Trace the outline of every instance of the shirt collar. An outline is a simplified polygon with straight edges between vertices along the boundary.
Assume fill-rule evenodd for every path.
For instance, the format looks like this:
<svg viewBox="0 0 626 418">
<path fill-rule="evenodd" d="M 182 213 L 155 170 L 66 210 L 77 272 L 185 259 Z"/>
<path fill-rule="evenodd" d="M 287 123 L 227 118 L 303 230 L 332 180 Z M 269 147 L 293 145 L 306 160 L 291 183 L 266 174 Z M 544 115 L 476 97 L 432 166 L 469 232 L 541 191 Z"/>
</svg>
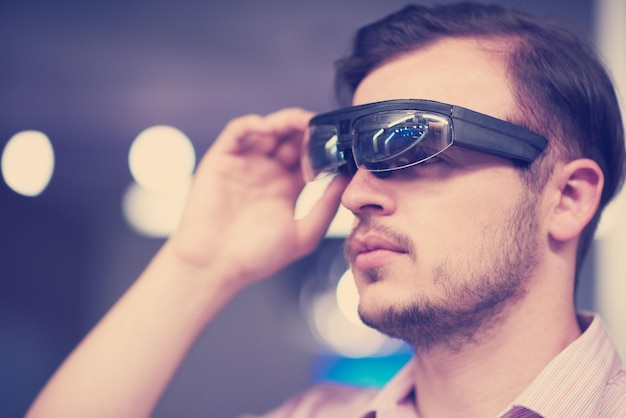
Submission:
<svg viewBox="0 0 626 418">
<path fill-rule="evenodd" d="M 376 395 L 367 405 L 361 417 L 366 418 L 374 417 L 379 418 L 395 417 L 402 418 L 419 418 L 415 409 L 415 397 L 414 378 L 415 360 L 411 359 Z"/>
<path fill-rule="evenodd" d="M 579 313 L 578 320 L 583 333 L 551 361 L 524 391 L 511 404 L 504 417 L 517 416 L 523 411 L 532 412 L 542 417 L 563 416 L 575 417 L 592 416 L 602 401 L 603 390 L 607 382 L 621 370 L 621 361 L 600 318 L 596 315 L 588 313 Z"/>
</svg>

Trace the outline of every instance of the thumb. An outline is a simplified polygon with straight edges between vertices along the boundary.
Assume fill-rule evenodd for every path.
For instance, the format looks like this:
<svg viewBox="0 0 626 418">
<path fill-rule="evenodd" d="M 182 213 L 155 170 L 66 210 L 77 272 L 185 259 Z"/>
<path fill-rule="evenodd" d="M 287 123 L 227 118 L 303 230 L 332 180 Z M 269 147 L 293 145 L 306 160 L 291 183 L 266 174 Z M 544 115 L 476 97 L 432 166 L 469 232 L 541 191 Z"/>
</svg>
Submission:
<svg viewBox="0 0 626 418">
<path fill-rule="evenodd" d="M 315 204 L 306 216 L 296 221 L 297 227 L 297 245 L 300 250 L 298 256 L 301 257 L 313 251 L 324 236 L 329 226 L 337 212 L 341 199 L 342 194 L 351 179 L 344 176 L 337 176 L 330 182 L 321 198 Z"/>
</svg>

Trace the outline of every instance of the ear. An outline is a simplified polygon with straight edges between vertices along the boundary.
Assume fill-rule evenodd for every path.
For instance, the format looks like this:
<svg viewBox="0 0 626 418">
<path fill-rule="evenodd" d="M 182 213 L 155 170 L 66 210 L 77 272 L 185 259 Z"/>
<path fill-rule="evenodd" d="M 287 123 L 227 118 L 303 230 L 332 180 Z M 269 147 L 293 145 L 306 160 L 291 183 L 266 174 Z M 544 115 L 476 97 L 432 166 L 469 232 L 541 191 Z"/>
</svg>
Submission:
<svg viewBox="0 0 626 418">
<path fill-rule="evenodd" d="M 604 177 L 601 169 L 595 161 L 588 159 L 577 159 L 566 164 L 555 171 L 553 179 L 556 193 L 556 204 L 551 210 L 549 232 L 552 238 L 564 242 L 577 237 L 591 220 L 596 212 L 599 204 L 604 182 Z"/>
</svg>

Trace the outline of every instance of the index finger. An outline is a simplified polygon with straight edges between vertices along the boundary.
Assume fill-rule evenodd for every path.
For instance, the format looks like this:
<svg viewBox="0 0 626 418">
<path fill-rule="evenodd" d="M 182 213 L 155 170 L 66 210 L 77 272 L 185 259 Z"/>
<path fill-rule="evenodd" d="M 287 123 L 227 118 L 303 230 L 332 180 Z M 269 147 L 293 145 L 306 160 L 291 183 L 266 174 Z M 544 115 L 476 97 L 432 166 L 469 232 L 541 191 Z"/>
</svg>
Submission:
<svg viewBox="0 0 626 418">
<path fill-rule="evenodd" d="M 313 113 L 300 108 L 288 108 L 264 116 L 258 115 L 247 115 L 232 120 L 226 125 L 213 144 L 212 148 L 217 151 L 228 153 L 237 153 L 249 149 L 252 143 L 262 151 L 269 154 L 275 151 L 283 140 L 296 134 L 304 132 Z"/>
</svg>

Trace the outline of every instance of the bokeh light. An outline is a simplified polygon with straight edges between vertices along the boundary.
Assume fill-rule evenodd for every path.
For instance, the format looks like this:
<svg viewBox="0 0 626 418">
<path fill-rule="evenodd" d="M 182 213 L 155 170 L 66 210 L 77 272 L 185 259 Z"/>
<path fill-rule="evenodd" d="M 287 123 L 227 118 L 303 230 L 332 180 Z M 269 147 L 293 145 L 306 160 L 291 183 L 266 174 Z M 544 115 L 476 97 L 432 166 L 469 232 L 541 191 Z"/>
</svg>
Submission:
<svg viewBox="0 0 626 418">
<path fill-rule="evenodd" d="M 48 137 L 43 132 L 32 130 L 26 130 L 18 133 L 11 137 L 3 150 L 1 162 L 1 168 L 3 177 L 8 186 L 16 192 L 26 196 L 36 196 L 42 193 L 48 185 L 53 174 L 55 161 L 53 147 Z"/>
<path fill-rule="evenodd" d="M 346 318 L 338 307 L 336 301 L 336 296 L 332 293 L 325 293 L 320 295 L 313 301 L 312 308 L 312 316 L 317 334 L 330 349 L 343 356 L 353 358 L 366 357 L 374 355 L 383 347 L 384 341 L 384 337 L 375 331 L 364 326 L 358 326 Z"/>
<path fill-rule="evenodd" d="M 127 221 L 135 230 L 143 235 L 157 238 L 166 237 L 172 234 L 178 226 L 185 202 L 191 183 L 191 176 L 186 183 L 180 184 L 178 188 L 174 188 L 167 190 L 153 190 L 142 187 L 136 183 L 132 183 L 127 189 L 123 197 L 122 206 L 123 214 Z"/>
<path fill-rule="evenodd" d="M 296 203 L 295 216 L 298 219 L 303 218 L 308 213 L 323 194 L 332 179 L 332 176 L 328 176 L 306 183 L 306 184 Z M 340 205 L 336 215 L 330 225 L 326 235 L 328 237 L 345 237 L 350 234 L 354 220 L 354 215 L 348 210 L 344 206 Z"/>
<path fill-rule="evenodd" d="M 184 133 L 173 127 L 165 125 L 158 125 L 146 129 L 139 134 L 131 146 L 129 154 L 129 167 L 135 181 L 144 188 L 152 190 L 162 190 L 175 189 L 187 181 L 193 172 L 195 165 L 195 152 L 192 143 Z"/>
<path fill-rule="evenodd" d="M 128 187 L 123 197 L 122 208 L 126 220 L 137 232 L 150 237 L 168 237 L 178 225 L 191 184 L 196 160 L 193 144 L 185 134 L 173 126 L 159 125 L 146 129 L 139 134 L 131 146 L 129 153 L 129 167 L 135 182 Z"/>
<path fill-rule="evenodd" d="M 308 317 L 313 332 L 324 345 L 338 355 L 350 358 L 359 358 L 388 355 L 395 352 L 404 345 L 401 341 L 390 339 L 377 331 L 364 325 L 359 318 L 357 313 L 358 301 L 358 295 L 351 271 L 347 271 L 339 281 L 337 287 L 318 294 L 311 298 Z"/>
<path fill-rule="evenodd" d="M 358 314 L 359 295 L 351 270 L 347 270 L 340 279 L 337 285 L 336 293 L 337 305 L 344 316 L 353 323 L 358 326 L 362 326 L 363 324 Z"/>
</svg>

